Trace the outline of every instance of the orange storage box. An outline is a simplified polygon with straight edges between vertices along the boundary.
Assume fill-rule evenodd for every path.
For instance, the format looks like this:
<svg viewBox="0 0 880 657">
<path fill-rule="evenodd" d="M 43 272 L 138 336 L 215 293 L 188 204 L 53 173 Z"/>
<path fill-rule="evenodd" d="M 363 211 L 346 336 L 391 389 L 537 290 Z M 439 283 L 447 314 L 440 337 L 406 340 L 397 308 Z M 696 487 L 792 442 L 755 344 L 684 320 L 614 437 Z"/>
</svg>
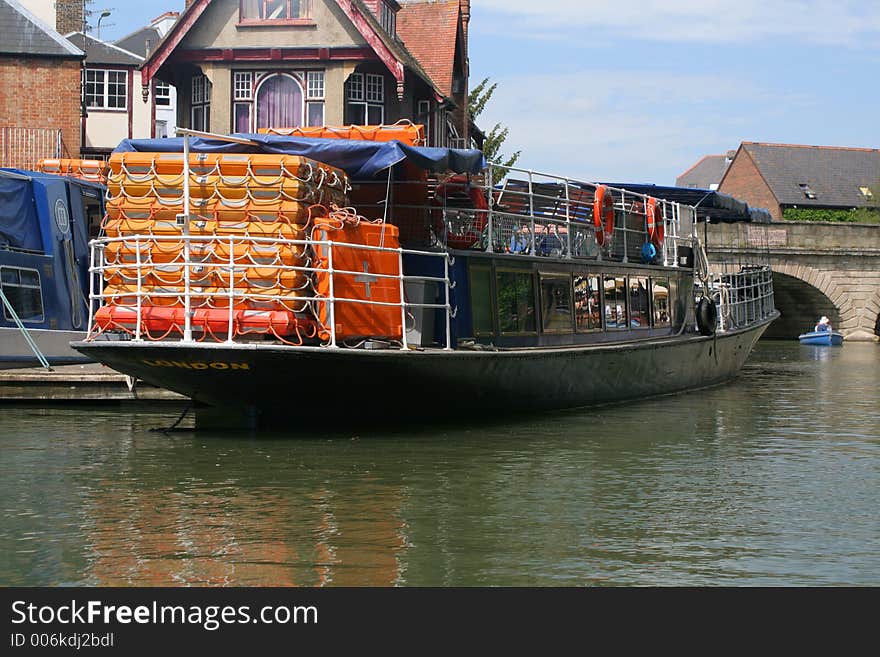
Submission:
<svg viewBox="0 0 880 657">
<path fill-rule="evenodd" d="M 398 228 L 390 224 L 362 222 L 356 225 L 347 223 L 340 229 L 316 228 L 316 239 L 333 241 L 332 254 L 333 275 L 320 269 L 329 269 L 329 246 L 318 246 L 315 267 L 319 270 L 315 275 L 317 295 L 326 297 L 330 295 L 330 280 L 332 275 L 334 297 L 337 299 L 334 310 L 334 321 L 337 340 L 366 337 L 401 339 L 403 322 L 400 305 L 376 305 L 378 304 L 401 304 L 400 283 L 400 255 L 393 251 L 379 251 L 347 247 L 346 244 L 363 245 L 393 249 L 399 248 Z M 329 308 L 327 303 L 315 302 L 322 327 L 321 339 L 329 339 Z M 356 273 L 337 273 L 341 270 Z"/>
</svg>

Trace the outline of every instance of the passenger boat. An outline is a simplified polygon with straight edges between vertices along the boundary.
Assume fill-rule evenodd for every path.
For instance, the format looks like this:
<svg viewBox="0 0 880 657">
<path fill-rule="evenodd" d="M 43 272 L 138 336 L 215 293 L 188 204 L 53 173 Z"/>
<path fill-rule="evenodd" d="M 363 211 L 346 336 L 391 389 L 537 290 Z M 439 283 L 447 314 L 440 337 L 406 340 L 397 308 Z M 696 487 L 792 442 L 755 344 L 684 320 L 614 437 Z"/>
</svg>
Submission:
<svg viewBox="0 0 880 657">
<path fill-rule="evenodd" d="M 88 297 L 89 287 L 89 229 L 95 237 L 103 215 L 105 187 L 98 180 L 89 180 L 90 170 L 77 177 L 6 168 L 0 170 L 0 325 L 0 369 L 71 364 L 90 361 L 88 357 L 70 347 L 70 342 L 86 338 L 89 319 Z"/>
<path fill-rule="evenodd" d="M 843 334 L 837 331 L 829 330 L 823 331 L 813 331 L 799 335 L 799 340 L 801 344 L 824 346 L 839 346 L 843 344 Z"/>
<path fill-rule="evenodd" d="M 194 400 L 197 426 L 246 426 L 274 424 L 295 428 L 307 423 L 449 419 L 557 409 L 644 398 L 717 384 L 735 376 L 764 330 L 775 317 L 771 272 L 765 265 L 711 270 L 696 226 L 714 212 L 726 212 L 706 192 L 666 188 L 642 190 L 488 165 L 479 151 L 419 147 L 399 140 L 335 139 L 331 129 L 320 139 L 283 134 L 213 135 L 182 130 L 183 138 L 124 141 L 111 156 L 104 236 L 92 242 L 91 329 L 88 338 L 73 345 L 84 354 L 138 379 L 184 394 Z"/>
</svg>

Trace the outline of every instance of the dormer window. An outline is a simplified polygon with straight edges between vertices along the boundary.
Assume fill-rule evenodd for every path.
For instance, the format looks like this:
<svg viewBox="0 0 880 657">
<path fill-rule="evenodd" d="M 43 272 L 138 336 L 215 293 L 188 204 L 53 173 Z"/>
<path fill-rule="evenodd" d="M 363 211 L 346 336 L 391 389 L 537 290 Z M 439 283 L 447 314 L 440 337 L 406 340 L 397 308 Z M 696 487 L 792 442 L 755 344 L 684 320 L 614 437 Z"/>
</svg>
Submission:
<svg viewBox="0 0 880 657">
<path fill-rule="evenodd" d="M 380 23 L 387 33 L 394 37 L 396 33 L 396 13 L 389 5 L 382 1 L 379 2 L 380 8 Z"/>
<path fill-rule="evenodd" d="M 798 185 L 804 195 L 808 199 L 816 199 L 817 197 L 816 193 L 815 193 L 808 183 L 799 183 Z"/>
<path fill-rule="evenodd" d="M 277 22 L 284 21 L 297 21 L 311 18 L 312 0 L 240 0 L 240 22 L 245 23 Z"/>
</svg>

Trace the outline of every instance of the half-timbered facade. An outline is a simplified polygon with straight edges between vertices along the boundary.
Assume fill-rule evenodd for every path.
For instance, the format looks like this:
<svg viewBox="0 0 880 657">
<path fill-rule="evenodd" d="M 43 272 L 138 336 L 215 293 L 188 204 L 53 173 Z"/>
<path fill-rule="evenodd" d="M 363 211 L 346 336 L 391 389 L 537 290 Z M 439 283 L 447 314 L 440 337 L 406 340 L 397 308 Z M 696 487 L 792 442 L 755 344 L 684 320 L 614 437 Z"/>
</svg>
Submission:
<svg viewBox="0 0 880 657">
<path fill-rule="evenodd" d="M 444 62 L 457 62 L 454 85 L 452 72 L 446 80 L 428 72 L 426 65 L 413 54 L 398 32 L 399 18 L 421 2 L 400 4 L 395 0 L 191 0 L 172 29 L 150 54 L 142 68 L 143 96 L 148 102 L 154 78 L 174 85 L 179 91 L 178 125 L 213 132 L 256 132 L 262 129 L 307 126 L 393 123 L 399 120 L 438 117 L 428 139 L 432 145 L 464 146 L 468 133 L 466 105 L 466 31 L 460 27 L 469 17 L 469 0 L 455 0 L 455 26 L 424 35 L 454 51 Z"/>
</svg>

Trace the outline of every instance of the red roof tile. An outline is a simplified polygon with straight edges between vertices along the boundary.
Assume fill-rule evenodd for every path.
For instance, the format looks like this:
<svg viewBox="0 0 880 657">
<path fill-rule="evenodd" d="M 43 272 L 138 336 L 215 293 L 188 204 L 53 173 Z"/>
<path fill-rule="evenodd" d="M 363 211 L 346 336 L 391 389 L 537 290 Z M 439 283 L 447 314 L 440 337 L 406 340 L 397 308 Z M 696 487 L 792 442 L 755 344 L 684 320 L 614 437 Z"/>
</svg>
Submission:
<svg viewBox="0 0 880 657">
<path fill-rule="evenodd" d="M 457 30 L 459 19 L 459 0 L 432 0 L 428 2 L 405 3 L 397 15 L 396 31 L 408 50 L 414 55 L 442 93 L 447 96 L 451 96 L 452 83 L 455 59 Z"/>
</svg>

